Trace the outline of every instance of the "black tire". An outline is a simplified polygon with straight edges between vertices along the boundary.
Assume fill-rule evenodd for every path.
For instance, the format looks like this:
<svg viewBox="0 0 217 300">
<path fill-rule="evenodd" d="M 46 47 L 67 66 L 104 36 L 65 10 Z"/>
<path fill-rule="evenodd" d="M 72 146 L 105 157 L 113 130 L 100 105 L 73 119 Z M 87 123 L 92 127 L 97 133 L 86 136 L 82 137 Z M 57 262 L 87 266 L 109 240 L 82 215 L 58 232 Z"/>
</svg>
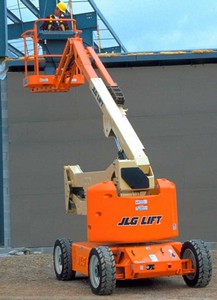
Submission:
<svg viewBox="0 0 217 300">
<path fill-rule="evenodd" d="M 73 280 L 75 277 L 76 272 L 72 270 L 72 252 L 71 247 L 72 241 L 69 239 L 57 239 L 55 243 L 53 253 L 53 259 L 54 269 L 56 276 L 58 280 L 66 281 Z"/>
<path fill-rule="evenodd" d="M 192 261 L 193 267 L 196 271 L 195 273 L 187 274 L 188 275 L 183 275 L 183 278 L 186 284 L 190 287 L 204 287 L 208 285 L 211 279 L 212 273 L 212 265 L 211 256 L 208 248 L 206 243 L 204 241 L 198 240 L 191 240 L 185 242 L 182 247 L 181 254 L 181 258 L 187 259 L 191 259 Z"/>
<path fill-rule="evenodd" d="M 100 247 L 94 248 L 92 249 L 89 256 L 88 270 L 89 274 L 89 280 L 92 292 L 97 295 L 111 295 L 116 285 L 116 269 L 114 257 L 112 252 L 108 247 L 102 246 L 98 246 Z"/>
</svg>

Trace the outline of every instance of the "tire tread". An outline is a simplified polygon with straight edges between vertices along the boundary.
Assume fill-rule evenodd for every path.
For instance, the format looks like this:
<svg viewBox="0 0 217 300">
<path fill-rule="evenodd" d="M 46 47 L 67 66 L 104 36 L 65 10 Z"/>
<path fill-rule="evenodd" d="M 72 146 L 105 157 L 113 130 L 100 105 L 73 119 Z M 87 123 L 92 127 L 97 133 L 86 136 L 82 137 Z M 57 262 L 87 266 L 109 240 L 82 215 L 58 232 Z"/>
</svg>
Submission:
<svg viewBox="0 0 217 300">
<path fill-rule="evenodd" d="M 73 280 L 75 277 L 76 272 L 72 270 L 72 254 L 71 256 L 72 251 L 71 249 L 72 241 L 71 239 L 67 239 L 63 238 L 64 239 L 60 239 L 56 240 L 54 247 L 53 257 L 54 263 L 54 269 L 58 280 L 66 281 Z M 63 269 L 61 274 L 57 274 L 55 267 L 55 250 L 56 246 L 60 246 L 60 247 L 62 251 L 62 263 Z"/>
<path fill-rule="evenodd" d="M 183 245 L 181 252 L 181 256 L 182 258 L 186 249 L 191 249 L 195 256 L 196 260 L 196 275 L 194 279 L 190 280 L 187 275 L 184 275 L 183 277 L 187 285 L 191 287 L 201 288 L 207 286 L 209 283 L 211 279 L 212 275 L 212 262 L 210 252 L 207 245 L 204 241 L 200 240 L 190 240 L 186 242 Z"/>
<path fill-rule="evenodd" d="M 92 253 L 97 253 L 99 260 L 99 261 L 101 268 L 101 273 L 100 284 L 98 288 L 96 290 L 91 284 L 91 280 L 90 282 L 91 288 L 93 292 L 94 293 L 98 295 L 111 295 L 116 285 L 116 269 L 114 257 L 112 251 L 107 247 L 103 246 L 99 246 L 99 247 L 94 248 L 91 250 L 90 257 Z"/>
</svg>

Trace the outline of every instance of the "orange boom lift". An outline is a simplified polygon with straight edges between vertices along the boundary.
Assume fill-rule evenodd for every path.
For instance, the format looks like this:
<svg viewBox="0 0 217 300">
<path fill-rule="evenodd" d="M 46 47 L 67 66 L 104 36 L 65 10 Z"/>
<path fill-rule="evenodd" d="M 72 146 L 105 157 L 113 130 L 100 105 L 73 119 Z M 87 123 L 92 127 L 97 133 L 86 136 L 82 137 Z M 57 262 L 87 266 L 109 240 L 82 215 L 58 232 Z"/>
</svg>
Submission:
<svg viewBox="0 0 217 300">
<path fill-rule="evenodd" d="M 164 276 L 182 275 L 187 285 L 191 287 L 205 287 L 211 279 L 212 268 L 210 254 L 206 244 L 200 240 L 193 240 L 182 243 L 169 240 L 178 236 L 178 226 L 176 196 L 176 189 L 174 184 L 166 179 L 155 179 L 149 160 L 144 151 L 144 147 L 129 122 L 124 107 L 124 96 L 118 85 L 114 82 L 97 55 L 91 47 L 85 48 L 80 37 L 81 31 L 77 30 L 75 20 L 67 20 L 73 22 L 73 30 L 61 32 L 38 31 L 38 24 L 45 19 L 41 19 L 35 22 L 34 29 L 23 33 L 25 49 L 25 77 L 23 83 L 25 88 L 29 88 L 32 93 L 45 92 L 67 92 L 71 88 L 84 84 L 85 78 L 88 82 L 90 90 L 103 114 L 103 124 L 105 137 L 113 136 L 118 149 L 118 156 L 106 170 L 95 172 L 83 172 L 79 165 L 64 167 L 65 201 L 66 212 L 87 215 L 87 229 L 88 241 L 74 243 L 69 239 L 58 239 L 55 243 L 53 255 L 54 261 L 54 268 L 57 279 L 62 280 L 73 280 L 77 271 L 89 277 L 91 289 L 96 295 L 107 295 L 112 293 L 118 280 L 149 278 Z M 31 40 L 35 49 L 33 54 L 28 54 L 27 47 Z M 45 70 L 43 74 L 40 70 L 40 63 L 45 63 Z M 92 64 L 97 68 L 103 79 L 98 76 Z M 33 63 L 33 72 L 28 69 Z"/>
</svg>

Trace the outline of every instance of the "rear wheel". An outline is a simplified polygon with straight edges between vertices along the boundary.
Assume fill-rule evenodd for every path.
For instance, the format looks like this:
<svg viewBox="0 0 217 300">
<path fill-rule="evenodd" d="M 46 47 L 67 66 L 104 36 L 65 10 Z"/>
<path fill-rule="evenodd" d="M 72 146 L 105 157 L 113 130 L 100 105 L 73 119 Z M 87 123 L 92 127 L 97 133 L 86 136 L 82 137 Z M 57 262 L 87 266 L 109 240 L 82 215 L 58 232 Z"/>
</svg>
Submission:
<svg viewBox="0 0 217 300">
<path fill-rule="evenodd" d="M 183 275 L 183 278 L 186 283 L 189 287 L 204 287 L 208 285 L 211 279 L 212 273 L 212 267 L 211 256 L 208 248 L 205 242 L 204 242 L 200 240 L 190 240 L 192 241 L 187 241 L 183 244 L 181 252 L 181 258 L 186 259 L 191 259 L 193 268 L 196 270 L 194 273 Z"/>
<path fill-rule="evenodd" d="M 72 241 L 69 239 L 59 239 L 55 242 L 53 254 L 53 259 L 54 269 L 57 279 L 65 281 L 74 279 L 75 277 L 76 272 L 72 270 L 72 254 L 71 247 Z"/>
<path fill-rule="evenodd" d="M 116 283 L 116 268 L 113 254 L 109 247 L 99 246 L 101 247 L 93 248 L 91 251 L 89 257 L 89 279 L 91 288 L 93 293 L 97 295 L 108 295 L 112 294 L 114 287 L 115 289 Z"/>
</svg>

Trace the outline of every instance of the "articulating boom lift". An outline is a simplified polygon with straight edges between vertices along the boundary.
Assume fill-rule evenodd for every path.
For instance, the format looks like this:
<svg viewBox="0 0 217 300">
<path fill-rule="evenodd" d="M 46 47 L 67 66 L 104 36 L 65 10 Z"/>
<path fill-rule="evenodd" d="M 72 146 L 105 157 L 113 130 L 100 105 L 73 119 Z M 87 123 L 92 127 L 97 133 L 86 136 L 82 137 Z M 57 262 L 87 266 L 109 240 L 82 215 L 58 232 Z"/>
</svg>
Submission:
<svg viewBox="0 0 217 300">
<path fill-rule="evenodd" d="M 41 19 L 35 22 L 34 29 L 23 33 L 25 52 L 25 70 L 24 87 L 29 88 L 31 92 L 67 92 L 72 87 L 83 85 L 85 77 L 94 97 L 103 114 L 104 133 L 106 137 L 113 136 L 118 148 L 118 156 L 105 171 L 93 172 L 83 172 L 78 165 L 64 167 L 65 198 L 66 212 L 73 212 L 83 215 L 87 215 L 87 227 L 88 241 L 76 243 L 72 243 L 71 239 L 57 239 L 54 248 L 54 268 L 56 276 L 59 280 L 70 280 L 75 278 L 76 271 L 89 276 L 91 289 L 96 295 L 107 295 L 112 293 L 117 280 L 137 279 L 164 276 L 182 275 L 188 286 L 195 287 L 204 287 L 210 282 L 212 269 L 210 255 L 206 244 L 202 241 L 194 240 L 182 243 L 167 240 L 178 236 L 178 226 L 175 185 L 166 179 L 155 179 L 147 156 L 144 151 L 144 147 L 133 129 L 126 116 L 126 111 L 123 107 L 124 103 L 124 97 L 119 87 L 112 79 L 95 52 L 91 47 L 84 48 L 80 35 L 81 31 L 77 30 L 75 20 L 68 20 L 73 22 L 73 30 L 62 32 L 56 32 L 38 31 L 38 23 L 45 19 Z M 33 40 L 34 50 L 34 55 L 27 55 L 27 46 L 29 38 Z M 45 74 L 40 72 L 40 62 L 45 62 Z M 28 64 L 34 62 L 34 70 L 31 74 L 28 69 Z M 93 67 L 93 62 L 104 80 L 101 80 Z M 43 54 L 39 54 L 38 43 L 43 49 Z"/>
</svg>

